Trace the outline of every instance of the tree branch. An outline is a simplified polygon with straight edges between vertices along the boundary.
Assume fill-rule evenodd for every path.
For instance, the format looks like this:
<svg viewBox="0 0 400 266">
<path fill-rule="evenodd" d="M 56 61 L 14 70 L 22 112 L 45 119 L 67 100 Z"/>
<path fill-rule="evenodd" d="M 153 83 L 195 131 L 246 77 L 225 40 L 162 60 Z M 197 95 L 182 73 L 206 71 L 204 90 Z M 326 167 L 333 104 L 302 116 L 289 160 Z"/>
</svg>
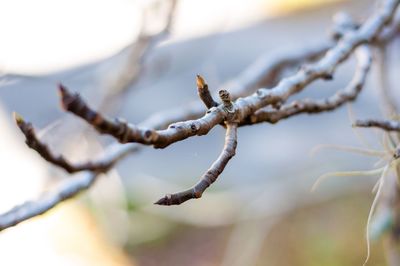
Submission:
<svg viewBox="0 0 400 266">
<path fill-rule="evenodd" d="M 303 113 L 314 114 L 333 110 L 347 102 L 354 101 L 362 89 L 365 83 L 367 75 L 369 72 L 372 61 L 371 52 L 367 46 L 360 46 L 355 52 L 357 60 L 356 72 L 347 87 L 342 90 L 340 90 L 328 98 L 316 100 L 310 99 L 297 100 L 281 107 L 277 110 L 264 108 L 258 111 L 253 115 L 251 115 L 247 121 L 242 124 L 254 124 L 264 122 L 275 123 L 283 119 L 285 119 L 295 115 Z"/>
<path fill-rule="evenodd" d="M 68 199 L 73 197 L 82 191 L 87 189 L 94 183 L 98 176 L 97 172 L 88 174 L 81 175 L 72 179 L 69 179 L 56 189 L 50 192 L 45 194 L 37 200 L 29 201 L 20 205 L 16 206 L 7 212 L 0 215 L 0 231 L 5 229 L 16 225 L 21 222 L 42 214 L 46 212 L 60 203 Z"/>
<path fill-rule="evenodd" d="M 65 159 L 63 155 L 54 155 L 48 146 L 40 141 L 37 137 L 34 129 L 31 124 L 24 121 L 22 117 L 18 114 L 14 112 L 14 116 L 16 123 L 25 137 L 25 141 L 28 146 L 29 147 L 37 152 L 42 158 L 51 163 L 63 169 L 69 173 L 73 173 L 85 170 L 89 171 L 98 172 L 106 172 L 114 164 L 115 160 L 111 160 L 94 162 L 88 162 L 84 163 L 74 164 Z"/>
<path fill-rule="evenodd" d="M 366 120 L 358 120 L 352 125 L 355 127 L 374 127 L 382 129 L 386 131 L 395 131 L 400 132 L 400 121 L 388 120 L 368 119 Z"/>
<path fill-rule="evenodd" d="M 213 183 L 216 181 L 219 176 L 223 171 L 229 161 L 235 154 L 237 143 L 237 123 L 227 123 L 227 127 L 224 147 L 221 153 L 215 162 L 211 166 L 202 176 L 199 182 L 192 187 L 186 190 L 172 194 L 167 194 L 162 198 L 158 200 L 155 204 L 162 205 L 178 205 L 188 200 L 200 198 L 205 190 Z"/>
<path fill-rule="evenodd" d="M 198 90 L 198 94 L 200 98 L 203 102 L 206 105 L 207 109 L 218 106 L 218 103 L 214 101 L 214 100 L 212 97 L 208 88 L 208 84 L 207 84 L 202 76 L 198 75 L 196 77 L 196 81 Z"/>
</svg>

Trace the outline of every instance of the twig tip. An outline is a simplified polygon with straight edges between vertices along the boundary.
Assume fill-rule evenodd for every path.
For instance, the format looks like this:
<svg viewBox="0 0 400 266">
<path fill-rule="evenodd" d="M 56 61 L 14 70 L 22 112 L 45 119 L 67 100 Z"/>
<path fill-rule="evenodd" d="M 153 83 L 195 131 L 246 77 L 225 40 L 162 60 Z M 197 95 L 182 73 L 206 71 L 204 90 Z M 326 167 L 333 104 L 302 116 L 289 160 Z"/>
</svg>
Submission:
<svg viewBox="0 0 400 266">
<path fill-rule="evenodd" d="M 199 89 L 203 89 L 206 85 L 206 83 L 204 79 L 201 75 L 197 74 L 196 76 L 196 80 L 197 86 Z"/>
<path fill-rule="evenodd" d="M 158 205 L 167 206 L 173 204 L 171 203 L 172 195 L 170 194 L 168 194 L 166 195 L 154 203 L 154 204 Z"/>
<path fill-rule="evenodd" d="M 25 123 L 25 122 L 22 116 L 16 112 L 13 112 L 13 117 L 15 121 L 17 124 L 17 125 L 21 125 L 21 124 Z"/>
</svg>

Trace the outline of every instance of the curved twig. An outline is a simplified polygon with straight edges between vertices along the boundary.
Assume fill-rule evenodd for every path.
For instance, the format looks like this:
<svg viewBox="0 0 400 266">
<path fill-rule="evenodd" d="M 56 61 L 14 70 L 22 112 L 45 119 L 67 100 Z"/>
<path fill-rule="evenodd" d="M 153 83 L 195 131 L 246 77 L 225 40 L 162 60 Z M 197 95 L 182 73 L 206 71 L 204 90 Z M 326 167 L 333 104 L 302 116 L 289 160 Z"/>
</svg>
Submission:
<svg viewBox="0 0 400 266">
<path fill-rule="evenodd" d="M 223 149 L 221 153 L 217 159 L 211 166 L 202 176 L 199 182 L 192 187 L 186 190 L 172 194 L 168 194 L 162 198 L 158 200 L 155 204 L 162 205 L 178 205 L 188 200 L 200 198 L 205 190 L 213 183 L 216 181 L 219 176 L 223 171 L 229 161 L 235 154 L 236 149 L 237 145 L 237 123 L 227 123 L 227 128 L 225 138 L 225 143 Z"/>
<path fill-rule="evenodd" d="M 275 123 L 283 119 L 285 119 L 295 115 L 303 113 L 314 114 L 333 110 L 347 102 L 354 101 L 364 86 L 368 72 L 369 72 L 372 61 L 371 50 L 366 46 L 358 47 L 355 52 L 357 60 L 356 72 L 347 87 L 342 90 L 340 90 L 333 95 L 327 98 L 318 100 L 308 99 L 296 100 L 289 104 L 283 106 L 277 110 L 275 109 L 262 109 L 249 117 L 245 124 L 252 124 L 264 122 Z"/>
<path fill-rule="evenodd" d="M 54 190 L 41 196 L 39 200 L 35 200 L 26 202 L 20 205 L 16 206 L 7 212 L 0 215 L 0 231 L 5 229 L 16 225 L 21 222 L 42 214 L 46 212 L 60 203 L 68 199 L 73 197 L 78 194 L 78 193 L 87 189 L 94 183 L 98 176 L 98 173 L 91 173 L 89 174 L 85 174 L 75 178 L 66 180 L 61 186 Z"/>
<path fill-rule="evenodd" d="M 47 145 L 40 141 L 37 137 L 34 129 L 31 123 L 25 122 L 23 118 L 18 114 L 14 112 L 14 116 L 16 123 L 25 137 L 27 146 L 34 150 L 44 159 L 54 165 L 59 167 L 63 169 L 69 173 L 73 173 L 85 170 L 95 172 L 106 172 L 114 164 L 115 160 L 107 161 L 101 161 L 91 162 L 91 161 L 84 163 L 74 164 L 68 161 L 64 156 L 60 155 L 55 155 Z"/>
</svg>

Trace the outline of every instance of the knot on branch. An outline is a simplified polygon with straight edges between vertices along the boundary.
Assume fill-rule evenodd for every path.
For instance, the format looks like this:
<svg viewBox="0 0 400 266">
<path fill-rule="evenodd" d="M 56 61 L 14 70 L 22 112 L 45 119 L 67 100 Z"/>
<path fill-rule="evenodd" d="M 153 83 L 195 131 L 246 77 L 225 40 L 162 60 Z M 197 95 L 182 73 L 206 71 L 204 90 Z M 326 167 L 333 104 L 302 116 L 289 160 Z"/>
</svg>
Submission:
<svg viewBox="0 0 400 266">
<path fill-rule="evenodd" d="M 226 90 L 220 90 L 219 92 L 219 96 L 222 102 L 223 106 L 223 110 L 226 112 L 227 116 L 226 118 L 227 122 L 238 122 L 238 108 L 236 108 L 235 104 L 231 101 L 231 97 L 228 91 Z"/>
<path fill-rule="evenodd" d="M 349 13 L 345 12 L 339 12 L 333 16 L 333 26 L 331 30 L 331 34 L 334 40 L 338 40 L 344 36 L 347 33 L 345 32 L 357 30 L 360 26 L 358 23 L 353 20 Z"/>
</svg>

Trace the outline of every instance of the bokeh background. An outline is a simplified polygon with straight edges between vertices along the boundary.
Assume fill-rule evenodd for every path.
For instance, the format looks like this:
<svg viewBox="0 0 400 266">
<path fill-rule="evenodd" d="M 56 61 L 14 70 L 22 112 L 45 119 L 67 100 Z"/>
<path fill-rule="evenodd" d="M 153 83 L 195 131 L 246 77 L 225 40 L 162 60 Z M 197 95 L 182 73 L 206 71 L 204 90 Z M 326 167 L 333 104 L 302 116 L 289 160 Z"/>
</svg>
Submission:
<svg viewBox="0 0 400 266">
<path fill-rule="evenodd" d="M 145 149 L 121 162 L 88 191 L 58 206 L 46 214 L 0 233 L 0 265 L 191 265 L 195 266 L 216 265 L 230 266 L 257 265 L 361 265 L 366 255 L 365 227 L 372 198 L 371 189 L 377 178 L 354 177 L 327 180 L 313 193 L 310 188 L 319 175 L 329 171 L 371 169 L 377 159 L 333 150 L 322 150 L 313 157 L 309 154 L 320 143 L 364 147 L 365 141 L 381 151 L 381 137 L 374 131 L 355 132 L 351 127 L 351 112 L 356 118 L 376 117 L 380 115 L 375 69 L 372 69 L 368 84 L 356 103 L 333 112 L 314 116 L 303 115 L 283 121 L 275 125 L 265 124 L 240 129 L 237 154 L 215 184 L 198 200 L 191 201 L 181 206 L 166 208 L 151 204 L 162 195 L 192 185 L 217 156 L 223 145 L 223 130 L 217 127 L 208 135 L 179 142 L 164 150 Z M 44 162 L 35 152 L 27 148 L 22 135 L 13 123 L 12 112 L 16 111 L 32 122 L 40 132 L 41 138 L 57 151 L 76 161 L 93 158 L 113 140 L 107 136 L 99 136 L 83 122 L 60 110 L 56 84 L 61 82 L 109 115 L 122 117 L 136 124 L 155 112 L 180 106 L 197 99 L 195 75 L 199 73 L 206 77 L 212 91 L 220 89 L 221 84 L 234 78 L 259 57 L 300 49 L 328 39 L 333 15 L 339 11 L 346 11 L 359 21 L 367 17 L 375 8 L 374 1 L 368 0 L 298 0 L 204 1 L 186 0 L 178 1 L 169 36 L 155 44 L 140 63 L 141 73 L 120 99 L 110 101 L 105 95 L 113 90 L 104 85 L 117 77 L 127 57 L 127 47 L 137 39 L 145 22 L 147 32 L 158 32 L 165 21 L 165 1 L 103 0 L 36 0 L 0 0 L 0 210 L 4 212 L 15 205 L 36 197 L 64 179 L 74 178 Z M 329 94 L 346 85 L 352 74 L 354 62 L 350 60 L 337 70 L 334 81 L 316 83 L 299 96 L 316 97 Z M 393 83 L 399 69 L 398 41 L 391 46 L 389 74 Z M 381 241 L 374 241 L 370 265 L 384 265 Z"/>
</svg>

